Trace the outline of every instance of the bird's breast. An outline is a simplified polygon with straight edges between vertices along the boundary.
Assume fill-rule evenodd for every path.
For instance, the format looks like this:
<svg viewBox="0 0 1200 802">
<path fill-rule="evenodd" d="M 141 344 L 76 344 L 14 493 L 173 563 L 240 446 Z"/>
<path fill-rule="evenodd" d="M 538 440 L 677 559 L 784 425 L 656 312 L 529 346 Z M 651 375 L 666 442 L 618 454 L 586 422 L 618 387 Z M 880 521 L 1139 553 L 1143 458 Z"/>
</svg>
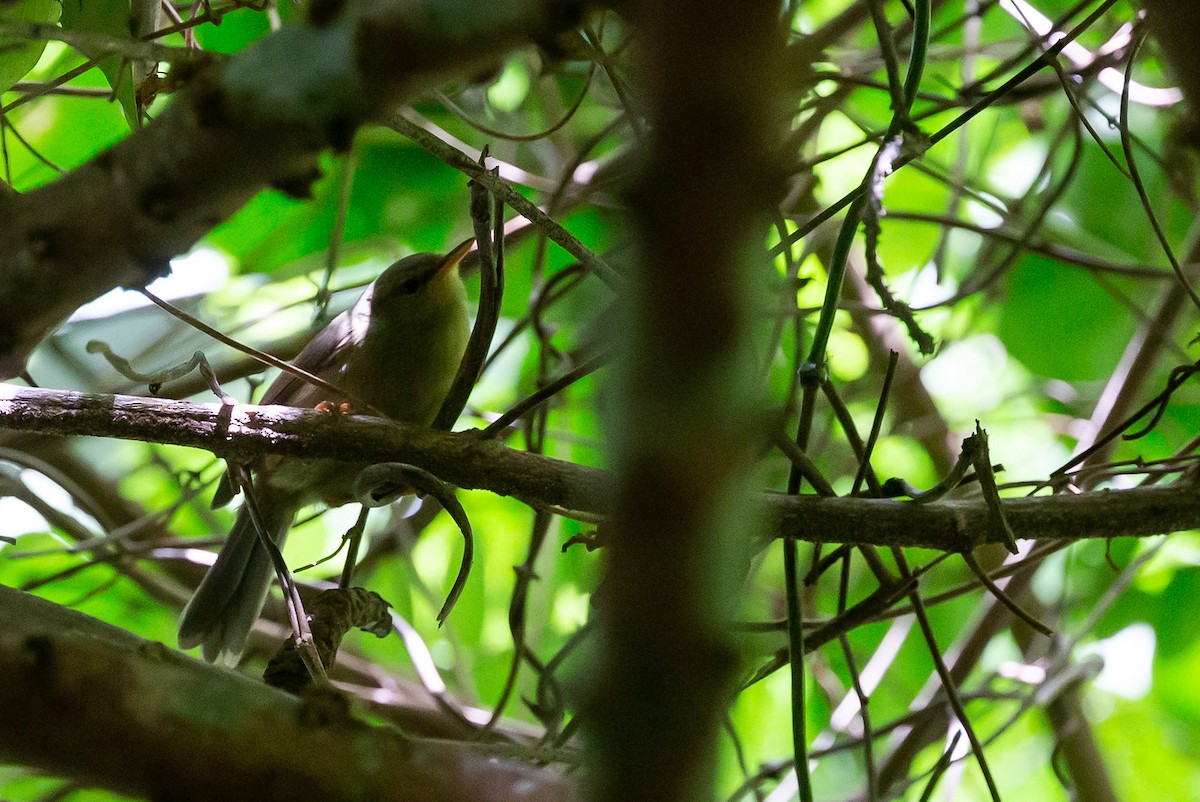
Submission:
<svg viewBox="0 0 1200 802">
<path fill-rule="evenodd" d="M 345 366 L 343 381 L 346 389 L 393 419 L 409 423 L 426 424 L 432 422 L 448 392 L 463 356 L 469 336 L 469 324 L 464 302 L 417 320 L 406 320 L 401 323 L 373 322 L 355 355 Z"/>
</svg>

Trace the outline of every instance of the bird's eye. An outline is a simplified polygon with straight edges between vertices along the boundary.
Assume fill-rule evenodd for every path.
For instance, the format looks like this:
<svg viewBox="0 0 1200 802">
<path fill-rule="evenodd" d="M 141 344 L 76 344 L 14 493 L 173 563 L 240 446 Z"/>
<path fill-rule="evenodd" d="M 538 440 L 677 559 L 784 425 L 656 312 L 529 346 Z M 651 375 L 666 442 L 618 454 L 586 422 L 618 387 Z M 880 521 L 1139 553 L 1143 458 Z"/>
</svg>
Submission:
<svg viewBox="0 0 1200 802">
<path fill-rule="evenodd" d="M 420 288 L 421 284 L 418 278 L 413 277 L 405 281 L 400 285 L 399 289 L 402 294 L 413 294 Z"/>
</svg>

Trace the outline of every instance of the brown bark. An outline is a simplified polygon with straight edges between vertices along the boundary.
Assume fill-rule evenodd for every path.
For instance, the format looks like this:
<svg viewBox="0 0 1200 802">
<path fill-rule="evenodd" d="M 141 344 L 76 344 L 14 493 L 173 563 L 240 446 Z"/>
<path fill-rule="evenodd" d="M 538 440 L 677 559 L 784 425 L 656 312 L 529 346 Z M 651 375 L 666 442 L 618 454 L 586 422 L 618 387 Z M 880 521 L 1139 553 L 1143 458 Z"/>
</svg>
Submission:
<svg viewBox="0 0 1200 802">
<path fill-rule="evenodd" d="M 641 6 L 642 70 L 647 126 L 638 151 L 639 168 L 627 192 L 639 254 L 632 290 L 625 298 L 625 332 L 613 450 L 617 467 L 608 535 L 608 570 L 598 607 L 602 647 L 580 713 L 591 748 L 594 800 L 693 800 L 711 798 L 717 726 L 728 697 L 735 661 L 724 619 L 744 567 L 739 565 L 751 524 L 739 511 L 742 486 L 752 464 L 757 420 L 748 349 L 748 254 L 764 226 L 767 204 L 781 192 L 772 158 L 785 130 L 779 93 L 784 38 L 777 4 L 759 0 L 748 4 L 669 2 Z"/>
<path fill-rule="evenodd" d="M 351 716 L 342 699 L 331 692 L 302 699 L 179 654 L 81 614 L 14 590 L 0 587 L 0 673 L 6 680 L 0 684 L 0 759 L 34 766 L 90 784 L 156 799 L 185 800 L 374 800 L 400 802 L 467 799 L 564 801 L 579 798 L 560 773 L 489 753 L 488 747 L 411 738 L 391 729 L 369 726 Z"/>
<path fill-rule="evenodd" d="M 330 458 L 356 462 L 405 462 L 422 467 L 454 485 L 512 496 L 536 507 L 550 507 L 602 516 L 611 512 L 614 479 L 609 472 L 506 447 L 498 441 L 481 439 L 475 432 L 445 433 L 363 416 L 348 416 L 277 406 L 203 404 L 128 396 L 92 395 L 3 385 L 7 397 L 0 397 L 0 430 L 111 437 L 202 448 L 229 459 L 247 461 L 264 454 Z M 950 500 L 924 504 L 888 499 L 747 494 L 738 504 L 763 510 L 775 536 L 791 536 L 810 542 L 907 546 L 956 551 L 1004 540 L 983 500 Z M 1171 485 L 1003 500 L 1005 514 L 1019 538 L 1078 540 L 1091 538 L 1142 537 L 1200 528 L 1200 511 L 1194 480 L 1185 479 Z"/>
</svg>

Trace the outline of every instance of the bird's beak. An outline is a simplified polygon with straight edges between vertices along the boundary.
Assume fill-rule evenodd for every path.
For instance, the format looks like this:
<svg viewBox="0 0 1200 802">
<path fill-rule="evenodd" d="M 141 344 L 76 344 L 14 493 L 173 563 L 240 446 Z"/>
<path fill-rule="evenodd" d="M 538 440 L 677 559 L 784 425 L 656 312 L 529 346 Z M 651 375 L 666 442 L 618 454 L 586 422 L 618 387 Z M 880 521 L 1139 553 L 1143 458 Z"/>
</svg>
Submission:
<svg viewBox="0 0 1200 802">
<path fill-rule="evenodd" d="M 475 238 L 470 238 L 461 243 L 449 252 L 442 260 L 436 272 L 440 275 L 449 269 L 457 266 L 467 255 L 471 250 L 475 243 Z"/>
</svg>

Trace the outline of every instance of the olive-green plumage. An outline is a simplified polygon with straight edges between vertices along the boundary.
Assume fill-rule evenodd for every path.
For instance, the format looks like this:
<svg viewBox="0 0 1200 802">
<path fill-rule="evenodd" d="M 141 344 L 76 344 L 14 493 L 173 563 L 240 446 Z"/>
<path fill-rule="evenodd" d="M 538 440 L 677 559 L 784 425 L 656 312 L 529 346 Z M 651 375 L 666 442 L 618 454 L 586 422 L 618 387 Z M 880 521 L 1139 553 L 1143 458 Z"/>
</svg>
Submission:
<svg viewBox="0 0 1200 802">
<path fill-rule="evenodd" d="M 293 364 L 345 390 L 349 398 L 330 398 L 330 393 L 285 372 L 271 385 L 260 402 L 310 408 L 322 402 L 360 401 L 398 421 L 427 425 L 433 421 L 455 377 L 470 334 L 465 291 L 457 266 L 471 245 L 468 240 L 445 256 L 426 254 L 411 255 L 388 268 L 350 309 L 338 316 L 307 345 Z M 183 611 L 178 638 L 183 649 L 201 645 L 208 660 L 236 658 L 263 606 L 273 573 L 268 555 L 260 544 L 244 505 L 219 556 Z M 333 506 L 351 501 L 353 480 L 365 465 L 325 460 L 306 460 L 270 457 L 257 464 L 253 491 L 265 525 L 273 540 L 281 546 L 298 508 L 318 500 Z M 218 491 L 218 502 L 227 500 L 228 492 Z"/>
</svg>

